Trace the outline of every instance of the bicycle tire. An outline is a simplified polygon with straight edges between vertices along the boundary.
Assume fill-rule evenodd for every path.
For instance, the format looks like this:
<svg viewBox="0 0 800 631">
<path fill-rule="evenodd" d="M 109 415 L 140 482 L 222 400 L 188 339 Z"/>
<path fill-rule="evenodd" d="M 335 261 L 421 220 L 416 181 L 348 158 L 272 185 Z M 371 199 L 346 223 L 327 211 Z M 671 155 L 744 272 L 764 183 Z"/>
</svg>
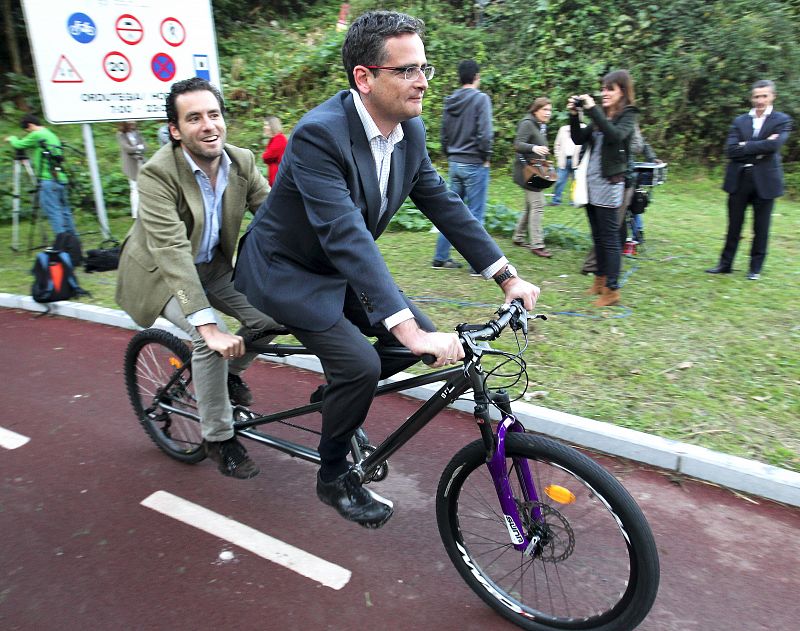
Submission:
<svg viewBox="0 0 800 631">
<path fill-rule="evenodd" d="M 191 351 L 185 343 L 170 333 L 157 329 L 146 329 L 136 334 L 129 343 L 125 355 L 125 378 L 128 395 L 137 417 L 147 434 L 160 449 L 172 458 L 182 462 L 192 464 L 202 461 L 206 456 L 203 446 L 196 399 L 191 377 L 191 367 L 187 370 L 188 376 L 182 375 L 164 397 L 164 403 L 183 410 L 196 416 L 197 420 L 169 412 L 155 402 L 157 393 L 166 385 L 177 369 L 182 367 L 191 357 Z"/>
<path fill-rule="evenodd" d="M 528 535 L 537 527 L 545 542 L 532 557 L 514 549 L 490 474 L 485 464 L 486 451 L 482 439 L 467 445 L 450 461 L 442 475 L 436 495 L 437 522 L 444 547 L 463 579 L 490 607 L 518 626 L 531 631 L 565 630 L 622 631 L 635 628 L 647 615 L 656 597 L 659 581 L 659 560 L 652 532 L 641 510 L 621 484 L 601 466 L 575 450 L 544 437 L 509 432 L 505 443 L 510 484 Z M 523 507 L 519 482 L 512 465 L 513 459 L 527 459 L 539 501 L 542 519 L 537 522 L 532 514 L 533 502 Z M 560 489 L 568 489 L 576 496 L 570 504 Z M 568 503 L 557 503 L 544 490 L 553 495 Z"/>
</svg>

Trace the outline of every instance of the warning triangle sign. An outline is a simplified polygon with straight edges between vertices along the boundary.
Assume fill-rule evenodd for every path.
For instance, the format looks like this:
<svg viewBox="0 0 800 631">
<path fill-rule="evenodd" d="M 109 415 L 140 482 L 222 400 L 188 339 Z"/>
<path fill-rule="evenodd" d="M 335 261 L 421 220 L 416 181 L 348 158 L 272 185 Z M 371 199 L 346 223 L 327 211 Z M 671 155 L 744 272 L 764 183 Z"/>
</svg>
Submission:
<svg viewBox="0 0 800 631">
<path fill-rule="evenodd" d="M 82 78 L 69 60 L 62 54 L 60 56 L 55 68 L 51 81 L 55 83 L 79 83 L 84 82 Z"/>
</svg>

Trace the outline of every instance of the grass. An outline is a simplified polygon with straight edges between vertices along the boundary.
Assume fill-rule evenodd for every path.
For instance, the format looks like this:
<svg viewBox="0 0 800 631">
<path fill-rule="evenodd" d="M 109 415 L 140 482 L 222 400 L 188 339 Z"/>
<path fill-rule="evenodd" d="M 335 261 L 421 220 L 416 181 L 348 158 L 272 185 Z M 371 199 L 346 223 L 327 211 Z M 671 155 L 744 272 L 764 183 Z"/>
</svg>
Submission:
<svg viewBox="0 0 800 631">
<path fill-rule="evenodd" d="M 671 172 L 668 184 L 657 189 L 645 216 L 647 243 L 636 259 L 626 259 L 624 267 L 623 306 L 600 310 L 591 306 L 591 300 L 582 293 L 592 281 L 578 272 L 584 251 L 550 246 L 556 256 L 548 261 L 511 246 L 508 236 L 495 237 L 524 277 L 543 287 L 538 310 L 548 315 L 549 321 L 536 324 L 527 357 L 530 390 L 545 392 L 536 404 L 800 471 L 800 328 L 796 315 L 800 299 L 800 268 L 797 263 L 800 203 L 779 199 L 773 218 L 769 256 L 759 283 L 745 280 L 749 235 L 743 241 L 734 275 L 712 276 L 702 272 L 717 261 L 725 225 L 725 198 L 717 180 Z M 496 305 L 502 298 L 495 284 L 470 277 L 464 270 L 438 271 L 429 268 L 436 236 L 427 232 L 396 231 L 385 234 L 378 242 L 397 281 L 408 295 L 420 298 L 424 309 L 442 330 L 464 321 L 486 321 L 492 309 L 464 303 Z M 10 251 L 11 227 L 0 225 L 0 291 L 29 294 L 33 253 Z M 81 284 L 92 293 L 91 303 L 114 307 L 115 272 L 79 274 Z M 492 177 L 489 202 L 519 209 L 522 195 L 504 170 Z M 545 223 L 586 230 L 586 221 L 581 209 L 563 206 L 546 208 Z M 111 223 L 114 234 L 122 237 L 131 219 L 112 212 Z M 76 213 L 80 231 L 97 230 L 91 212 Z M 84 248 L 96 247 L 102 236 L 83 234 Z M 22 242 L 27 244 L 28 223 L 21 230 Z"/>
</svg>

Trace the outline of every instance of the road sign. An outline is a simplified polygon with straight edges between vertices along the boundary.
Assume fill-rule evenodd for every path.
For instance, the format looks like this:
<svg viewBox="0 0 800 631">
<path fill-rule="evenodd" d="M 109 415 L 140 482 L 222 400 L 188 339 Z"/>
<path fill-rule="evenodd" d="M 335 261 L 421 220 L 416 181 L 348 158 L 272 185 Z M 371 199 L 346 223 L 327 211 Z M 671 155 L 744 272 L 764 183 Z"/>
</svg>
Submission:
<svg viewBox="0 0 800 631">
<path fill-rule="evenodd" d="M 160 28 L 161 34 L 165 42 L 174 47 L 180 46 L 185 41 L 186 33 L 182 23 L 174 17 L 169 17 L 163 21 Z"/>
<path fill-rule="evenodd" d="M 103 60 L 103 67 L 107 76 L 116 82 L 122 82 L 127 80 L 131 73 L 131 67 L 128 59 L 124 54 L 114 51 L 107 54 Z"/>
<path fill-rule="evenodd" d="M 64 55 L 60 55 L 58 62 L 52 76 L 51 81 L 55 83 L 80 83 L 84 81 L 78 72 L 68 59 Z"/>
<path fill-rule="evenodd" d="M 63 0 L 22 0 L 45 117 L 52 123 L 71 123 L 165 118 L 165 98 L 171 82 L 200 75 L 220 88 L 219 65 L 210 0 L 107 1 Z"/>
<path fill-rule="evenodd" d="M 140 21 L 135 16 L 128 14 L 124 14 L 117 19 L 116 24 L 116 31 L 121 40 L 127 44 L 132 45 L 138 44 L 142 39 L 144 35 L 144 31 Z"/>
<path fill-rule="evenodd" d="M 85 44 L 91 42 L 94 38 L 96 34 L 96 27 L 92 19 L 88 15 L 78 12 L 73 14 L 68 18 L 67 23 L 68 31 L 71 37 L 80 43 Z"/>
<path fill-rule="evenodd" d="M 171 81 L 175 74 L 176 70 L 175 63 L 169 55 L 165 53 L 157 53 L 151 61 L 151 68 L 155 76 L 160 80 L 166 82 Z"/>
</svg>

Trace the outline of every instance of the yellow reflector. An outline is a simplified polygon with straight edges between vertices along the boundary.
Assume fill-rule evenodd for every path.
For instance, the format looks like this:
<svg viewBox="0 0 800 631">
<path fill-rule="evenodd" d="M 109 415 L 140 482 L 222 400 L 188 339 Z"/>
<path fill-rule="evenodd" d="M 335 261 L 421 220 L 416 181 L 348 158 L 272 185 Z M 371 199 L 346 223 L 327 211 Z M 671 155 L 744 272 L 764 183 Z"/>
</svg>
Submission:
<svg viewBox="0 0 800 631">
<path fill-rule="evenodd" d="M 181 368 L 183 364 L 182 364 L 181 360 L 174 356 L 169 357 L 169 362 L 171 366 L 177 369 Z"/>
<path fill-rule="evenodd" d="M 545 494 L 550 498 L 555 501 L 562 504 L 571 504 L 576 500 L 576 496 L 567 488 L 557 485 L 548 485 L 544 490 Z"/>
</svg>

